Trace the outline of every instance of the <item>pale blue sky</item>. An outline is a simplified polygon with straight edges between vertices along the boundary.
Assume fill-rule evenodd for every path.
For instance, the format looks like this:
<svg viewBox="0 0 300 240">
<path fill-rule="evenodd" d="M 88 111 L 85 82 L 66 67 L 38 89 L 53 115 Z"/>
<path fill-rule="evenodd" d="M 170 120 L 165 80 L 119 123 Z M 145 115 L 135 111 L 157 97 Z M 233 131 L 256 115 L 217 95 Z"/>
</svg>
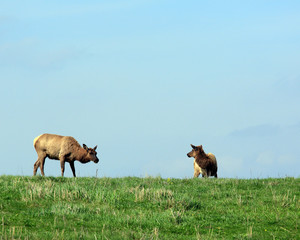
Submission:
<svg viewBox="0 0 300 240">
<path fill-rule="evenodd" d="M 75 164 L 78 176 L 95 176 L 98 168 L 98 176 L 115 177 L 132 176 L 193 177 L 193 160 L 186 156 L 191 144 L 198 145 L 202 144 L 206 152 L 213 152 L 218 159 L 220 177 L 256 178 L 293 176 L 299 177 L 300 167 L 300 1 L 171 1 L 131 0 L 111 1 L 0 1 L 0 99 L 1 163 L 0 174 L 19 175 L 32 175 L 33 165 L 37 157 L 32 142 L 35 137 L 45 132 L 72 136 L 91 147 L 98 144 L 100 164 Z M 58 161 L 46 160 L 45 170 L 46 176 L 60 176 L 60 166 Z M 66 176 L 72 176 L 70 166 L 66 166 Z"/>
</svg>

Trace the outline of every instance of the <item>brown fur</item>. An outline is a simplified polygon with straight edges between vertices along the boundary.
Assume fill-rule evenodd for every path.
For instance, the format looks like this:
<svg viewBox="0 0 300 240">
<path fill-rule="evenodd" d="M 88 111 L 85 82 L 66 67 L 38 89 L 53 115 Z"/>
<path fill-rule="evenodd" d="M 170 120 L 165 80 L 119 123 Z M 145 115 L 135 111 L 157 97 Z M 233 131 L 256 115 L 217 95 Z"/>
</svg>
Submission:
<svg viewBox="0 0 300 240">
<path fill-rule="evenodd" d="M 216 157 L 211 153 L 206 154 L 203 149 L 202 145 L 198 146 L 191 145 L 193 149 L 193 150 L 186 155 L 189 157 L 193 157 L 195 158 L 194 163 L 194 177 L 198 177 L 201 173 L 203 178 L 204 177 L 215 176 L 217 179 L 217 168 L 218 170 L 217 164 Z"/>
<path fill-rule="evenodd" d="M 34 165 L 34 169 L 33 174 L 36 175 L 37 170 L 40 166 L 41 173 L 44 177 L 44 170 L 45 158 L 47 157 L 51 159 L 59 160 L 61 165 L 61 175 L 64 175 L 65 166 L 65 162 L 69 162 L 71 168 L 73 173 L 73 176 L 76 177 L 74 164 L 75 160 L 79 161 L 82 163 L 86 163 L 92 161 L 98 164 L 99 160 L 97 157 L 96 146 L 93 148 L 88 148 L 84 143 L 82 148 L 79 143 L 72 137 L 68 136 L 63 136 L 52 134 L 42 134 L 34 139 L 34 147 L 38 155 L 38 158 Z"/>
</svg>

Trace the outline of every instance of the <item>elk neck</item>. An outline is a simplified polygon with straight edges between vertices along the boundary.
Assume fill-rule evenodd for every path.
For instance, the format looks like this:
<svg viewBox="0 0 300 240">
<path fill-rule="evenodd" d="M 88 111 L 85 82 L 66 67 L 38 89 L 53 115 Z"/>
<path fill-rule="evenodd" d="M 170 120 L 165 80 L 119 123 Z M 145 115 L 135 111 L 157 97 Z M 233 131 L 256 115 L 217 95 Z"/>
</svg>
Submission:
<svg viewBox="0 0 300 240">
<path fill-rule="evenodd" d="M 203 151 L 205 150 L 201 149 L 198 156 L 196 157 L 203 158 L 207 157 L 207 154 Z"/>
<path fill-rule="evenodd" d="M 90 161 L 91 160 L 87 158 L 88 153 L 85 149 L 81 148 L 78 150 L 78 160 L 82 163 L 86 163 Z"/>
</svg>

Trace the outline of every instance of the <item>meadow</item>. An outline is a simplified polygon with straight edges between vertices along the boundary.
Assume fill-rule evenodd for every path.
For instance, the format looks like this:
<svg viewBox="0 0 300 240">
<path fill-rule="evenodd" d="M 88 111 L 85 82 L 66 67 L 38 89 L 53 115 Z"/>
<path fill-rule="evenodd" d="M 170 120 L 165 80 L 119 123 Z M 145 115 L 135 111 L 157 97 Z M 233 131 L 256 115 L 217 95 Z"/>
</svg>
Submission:
<svg viewBox="0 0 300 240">
<path fill-rule="evenodd" d="M 299 228 L 300 178 L 236 179 L 163 179 L 159 177 L 139 178 L 135 177 L 115 178 L 72 178 L 48 177 L 0 176 L 0 239 L 177 239 L 300 239 Z"/>
</svg>

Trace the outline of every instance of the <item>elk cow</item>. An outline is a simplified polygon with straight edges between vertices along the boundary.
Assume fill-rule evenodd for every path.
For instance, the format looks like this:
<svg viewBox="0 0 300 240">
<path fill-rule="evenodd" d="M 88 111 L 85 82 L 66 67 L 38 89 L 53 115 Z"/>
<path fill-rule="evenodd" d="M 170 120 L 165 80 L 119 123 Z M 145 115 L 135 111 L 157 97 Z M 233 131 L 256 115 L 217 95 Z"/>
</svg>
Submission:
<svg viewBox="0 0 300 240">
<path fill-rule="evenodd" d="M 186 155 L 189 157 L 194 157 L 194 177 L 198 177 L 201 173 L 203 178 L 204 177 L 208 177 L 213 176 L 217 179 L 217 164 L 216 157 L 211 153 L 206 154 L 203 149 L 202 145 L 198 146 L 195 146 L 191 144 L 192 149 L 193 150 Z"/>
<path fill-rule="evenodd" d="M 98 163 L 99 161 L 96 150 L 97 146 L 93 148 L 88 148 L 84 143 L 82 148 L 79 143 L 72 137 L 68 136 L 63 136 L 52 134 L 42 134 L 34 139 L 34 147 L 38 155 L 38 158 L 34 165 L 33 175 L 36 175 L 37 170 L 40 166 L 41 173 L 44 177 L 44 170 L 45 158 L 54 159 L 60 161 L 61 169 L 61 174 L 63 178 L 65 167 L 65 162 L 69 162 L 71 168 L 73 173 L 73 176 L 76 177 L 75 170 L 74 162 L 76 160 L 82 163 L 87 163 L 91 161 Z"/>
</svg>

